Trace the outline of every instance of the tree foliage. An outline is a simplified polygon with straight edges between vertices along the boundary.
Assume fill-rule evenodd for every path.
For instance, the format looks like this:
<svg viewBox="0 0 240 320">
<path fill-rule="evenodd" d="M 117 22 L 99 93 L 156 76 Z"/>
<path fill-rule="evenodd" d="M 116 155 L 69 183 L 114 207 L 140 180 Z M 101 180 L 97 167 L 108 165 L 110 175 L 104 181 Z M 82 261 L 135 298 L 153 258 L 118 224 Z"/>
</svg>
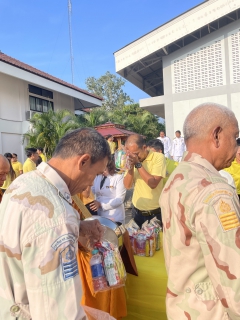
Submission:
<svg viewBox="0 0 240 320">
<path fill-rule="evenodd" d="M 79 127 L 79 123 L 76 118 L 74 114 L 67 110 L 60 110 L 55 112 L 51 110 L 46 113 L 36 113 L 30 121 L 30 128 L 26 134 L 24 134 L 24 140 L 27 140 L 27 147 L 42 147 L 47 155 L 47 157 L 51 157 L 54 151 L 56 146 L 59 141 L 66 133 Z"/>
<path fill-rule="evenodd" d="M 78 116 L 78 121 L 81 126 L 92 127 L 102 124 L 109 121 L 116 124 L 120 124 L 125 125 L 126 129 L 144 135 L 149 140 L 158 137 L 160 130 L 165 130 L 165 125 L 159 122 L 159 118 L 156 116 L 141 108 L 140 108 L 138 104 L 129 104 L 131 105 L 126 105 L 121 108 L 116 108 L 112 110 L 108 111 L 102 108 L 98 108 L 92 109 L 90 113 L 88 114 Z"/>
<path fill-rule="evenodd" d="M 87 87 L 88 91 L 104 98 L 103 105 L 102 103 L 103 108 L 107 110 L 111 110 L 115 108 L 119 108 L 123 107 L 127 103 L 133 103 L 133 101 L 128 94 L 124 92 L 123 87 L 126 82 L 124 79 L 117 76 L 107 71 L 105 75 L 104 75 L 99 78 L 92 77 L 88 77 L 85 82 Z"/>
</svg>

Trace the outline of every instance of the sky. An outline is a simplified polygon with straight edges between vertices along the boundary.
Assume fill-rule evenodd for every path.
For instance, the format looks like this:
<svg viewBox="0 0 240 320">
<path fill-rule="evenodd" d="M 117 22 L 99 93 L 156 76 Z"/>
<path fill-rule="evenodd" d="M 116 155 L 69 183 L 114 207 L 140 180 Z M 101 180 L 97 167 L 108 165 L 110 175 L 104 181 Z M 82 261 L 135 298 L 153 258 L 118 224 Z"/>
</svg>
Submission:
<svg viewBox="0 0 240 320">
<path fill-rule="evenodd" d="M 203 2 L 202 0 L 105 0 L 72 0 L 72 36 L 74 63 L 74 84 L 86 90 L 85 79 L 91 76 L 98 78 L 108 71 L 115 74 L 115 62 L 113 53 L 135 40 L 195 6 Z M 68 0 L 0 0 L 0 51 L 23 62 L 68 82 L 72 83 L 68 20 Z M 148 95 L 127 81 L 123 90 L 137 103 L 140 99 L 148 97 Z"/>
</svg>

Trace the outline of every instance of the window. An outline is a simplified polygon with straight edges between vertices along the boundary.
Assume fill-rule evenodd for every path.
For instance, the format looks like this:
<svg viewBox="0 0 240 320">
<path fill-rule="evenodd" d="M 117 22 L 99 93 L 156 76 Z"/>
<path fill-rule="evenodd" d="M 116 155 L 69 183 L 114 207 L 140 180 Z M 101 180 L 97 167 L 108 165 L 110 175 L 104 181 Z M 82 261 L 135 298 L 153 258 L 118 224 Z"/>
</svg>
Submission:
<svg viewBox="0 0 240 320">
<path fill-rule="evenodd" d="M 39 98 L 31 96 L 29 98 L 30 106 L 30 110 L 40 112 L 48 112 L 50 110 L 54 110 L 53 102 L 51 101 L 46 100 Z"/>
<path fill-rule="evenodd" d="M 37 95 L 45 97 L 51 99 L 53 99 L 53 92 L 45 89 L 43 89 L 39 87 L 34 86 L 29 84 L 29 92 Z"/>
</svg>

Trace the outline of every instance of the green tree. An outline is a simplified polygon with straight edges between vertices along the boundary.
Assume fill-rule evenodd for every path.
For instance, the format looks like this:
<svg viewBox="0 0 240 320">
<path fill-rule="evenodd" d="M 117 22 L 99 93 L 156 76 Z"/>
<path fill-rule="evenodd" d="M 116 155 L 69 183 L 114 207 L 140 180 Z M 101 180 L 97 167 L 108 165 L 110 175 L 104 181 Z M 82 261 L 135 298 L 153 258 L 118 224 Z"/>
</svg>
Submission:
<svg viewBox="0 0 240 320">
<path fill-rule="evenodd" d="M 124 92 L 123 88 L 126 82 L 124 79 L 117 76 L 107 71 L 105 75 L 104 75 L 99 78 L 92 77 L 88 77 L 85 82 L 87 87 L 88 91 L 104 98 L 103 105 L 102 103 L 103 108 L 107 110 L 111 110 L 115 108 L 119 108 L 123 107 L 127 103 L 133 103 L 133 101 L 128 94 Z"/>
<path fill-rule="evenodd" d="M 51 110 L 46 113 L 36 113 L 30 121 L 30 128 L 26 134 L 24 134 L 24 140 L 26 139 L 28 143 L 27 147 L 42 147 L 48 158 L 51 157 L 59 140 L 68 132 L 75 129 L 79 128 L 80 126 L 74 114 L 67 110 L 60 110 L 55 112 Z"/>
</svg>

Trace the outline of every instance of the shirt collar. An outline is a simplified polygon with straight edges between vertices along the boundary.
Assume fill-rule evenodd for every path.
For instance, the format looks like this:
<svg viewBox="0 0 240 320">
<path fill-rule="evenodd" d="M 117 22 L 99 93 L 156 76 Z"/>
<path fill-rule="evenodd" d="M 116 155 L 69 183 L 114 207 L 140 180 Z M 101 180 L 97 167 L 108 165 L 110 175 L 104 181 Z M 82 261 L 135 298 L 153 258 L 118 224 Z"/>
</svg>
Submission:
<svg viewBox="0 0 240 320">
<path fill-rule="evenodd" d="M 200 155 L 195 153 L 191 153 L 187 151 L 186 151 L 183 156 L 183 157 L 182 161 L 189 162 L 197 163 L 198 164 L 212 172 L 218 175 L 220 175 L 218 171 L 216 170 L 212 164 Z"/>
<path fill-rule="evenodd" d="M 69 202 L 72 203 L 72 199 L 70 193 L 70 192 L 65 182 L 55 170 L 45 162 L 42 162 L 38 167 L 37 165 L 37 170 L 54 186 L 58 189 L 59 193 Z"/>
<path fill-rule="evenodd" d="M 146 161 L 151 161 L 153 156 L 154 151 L 153 153 L 153 151 L 149 151 L 149 152 L 146 158 L 145 158 L 143 162 Z"/>
</svg>

